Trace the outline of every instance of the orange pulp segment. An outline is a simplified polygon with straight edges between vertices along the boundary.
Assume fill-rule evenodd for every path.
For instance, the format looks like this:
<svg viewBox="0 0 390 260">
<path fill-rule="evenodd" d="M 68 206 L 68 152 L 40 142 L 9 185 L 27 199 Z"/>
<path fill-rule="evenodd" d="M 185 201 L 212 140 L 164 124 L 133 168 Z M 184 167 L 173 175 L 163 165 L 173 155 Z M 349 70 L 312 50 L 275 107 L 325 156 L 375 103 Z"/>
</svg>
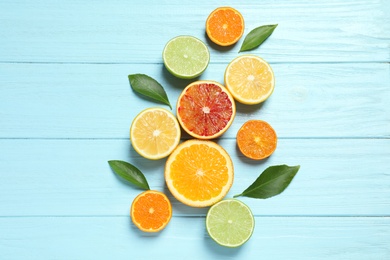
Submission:
<svg viewBox="0 0 390 260">
<path fill-rule="evenodd" d="M 224 86 L 214 81 L 197 81 L 188 85 L 179 96 L 177 106 L 177 113 L 178 120 L 183 129 L 190 135 L 199 139 L 212 139 L 221 136 L 231 125 L 235 116 L 236 110 L 234 99 Z"/>
<path fill-rule="evenodd" d="M 206 21 L 206 32 L 208 36 L 212 41 L 218 45 L 223 46 L 228 46 L 233 44 L 237 42 L 242 36 L 245 29 L 243 15 L 235 9 L 231 7 L 219 7 L 210 13 Z"/>
<path fill-rule="evenodd" d="M 267 122 L 260 120 L 250 120 L 246 122 L 242 126 L 238 131 L 236 136 L 237 144 L 241 152 L 247 157 L 256 160 L 260 160 L 268 157 L 275 151 L 277 144 L 277 136 L 275 130 Z"/>
<path fill-rule="evenodd" d="M 167 186 L 175 198 L 188 206 L 197 207 L 204 207 L 212 205 L 221 200 L 228 192 L 232 184 L 234 175 L 233 164 L 229 155 L 221 146 L 214 142 L 203 140 L 193 139 L 184 142 L 178 146 L 172 154 L 168 158 L 165 169 L 165 178 Z"/>
<path fill-rule="evenodd" d="M 134 200 L 131 207 L 131 217 L 134 224 L 141 230 L 145 232 L 157 232 L 163 229 L 169 222 L 171 218 L 172 214 L 172 209 L 171 204 L 169 200 L 165 194 L 161 192 L 152 190 L 148 190 L 138 195 Z"/>
</svg>

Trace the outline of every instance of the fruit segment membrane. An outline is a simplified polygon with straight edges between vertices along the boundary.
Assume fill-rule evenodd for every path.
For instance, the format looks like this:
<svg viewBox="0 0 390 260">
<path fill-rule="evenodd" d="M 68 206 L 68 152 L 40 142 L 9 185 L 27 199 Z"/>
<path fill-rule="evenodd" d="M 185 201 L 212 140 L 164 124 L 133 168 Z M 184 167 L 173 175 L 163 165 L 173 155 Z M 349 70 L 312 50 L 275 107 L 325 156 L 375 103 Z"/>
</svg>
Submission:
<svg viewBox="0 0 390 260">
<path fill-rule="evenodd" d="M 221 91 L 220 87 L 214 84 L 206 83 L 200 83 L 202 84 L 194 85 L 186 91 L 179 102 L 178 112 L 184 125 L 189 131 L 201 136 L 212 136 L 218 133 L 228 125 L 233 115 L 233 104 L 226 92 Z"/>
<path fill-rule="evenodd" d="M 176 160 L 171 166 L 171 177 L 174 181 L 173 184 L 176 190 L 188 199 L 196 201 L 204 201 L 212 199 L 220 194 L 229 181 L 229 177 L 226 158 L 216 149 L 208 146 L 200 144 L 185 148 L 177 155 Z M 203 187 L 200 190 L 199 187 Z"/>
</svg>

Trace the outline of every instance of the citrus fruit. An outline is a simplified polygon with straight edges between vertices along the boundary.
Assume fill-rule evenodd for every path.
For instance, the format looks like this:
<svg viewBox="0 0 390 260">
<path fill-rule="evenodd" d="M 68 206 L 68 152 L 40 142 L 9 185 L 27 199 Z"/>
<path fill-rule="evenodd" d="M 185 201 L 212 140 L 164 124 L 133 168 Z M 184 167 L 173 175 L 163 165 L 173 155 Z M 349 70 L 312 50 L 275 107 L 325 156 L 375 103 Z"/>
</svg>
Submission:
<svg viewBox="0 0 390 260">
<path fill-rule="evenodd" d="M 249 120 L 243 124 L 241 128 L 238 130 L 236 138 L 237 144 L 241 152 L 247 157 L 256 160 L 260 160 L 268 157 L 275 151 L 277 144 L 277 136 L 275 130 L 267 122 L 260 120 Z"/>
<path fill-rule="evenodd" d="M 181 143 L 168 158 L 165 167 L 165 178 L 168 189 L 176 199 L 189 206 L 196 207 L 204 207 L 209 206 L 221 200 L 228 192 L 232 184 L 234 176 L 233 164 L 229 155 L 221 146 L 214 142 L 205 140 L 192 139 Z"/>
<path fill-rule="evenodd" d="M 194 78 L 202 74 L 207 67 L 210 59 L 209 51 L 206 45 L 200 40 L 192 36 L 179 36 L 170 40 L 166 45 L 163 51 L 163 61 L 168 71 L 175 76 L 179 78 L 189 79 Z"/>
<path fill-rule="evenodd" d="M 234 99 L 224 86 L 214 81 L 196 81 L 189 84 L 182 92 L 178 99 L 177 106 L 177 114 L 178 120 L 183 129 L 190 135 L 199 139 L 212 139 L 220 136 L 229 128 L 232 123 L 236 113 L 236 109 Z"/>
<path fill-rule="evenodd" d="M 169 111 L 165 109 L 155 107 L 157 108 L 148 108 L 138 114 L 133 121 L 130 130 L 130 137 L 133 148 L 142 156 L 149 159 L 157 160 L 168 156 L 179 143 L 181 135 L 181 129 L 175 116 Z"/>
<path fill-rule="evenodd" d="M 250 105 L 254 104 L 258 104 L 266 100 L 273 92 L 275 83 L 274 74 L 272 68 L 266 61 L 259 57 L 254 55 L 241 55 L 230 62 L 226 69 L 224 79 L 225 77 L 225 84 L 227 88 L 236 100 L 241 103 Z"/>
<path fill-rule="evenodd" d="M 247 241 L 248 241 L 252 234 L 254 229 L 255 223 L 253 215 L 249 207 L 239 200 L 233 199 L 227 199 L 219 202 L 212 206 L 209 210 L 206 217 L 206 227 L 210 237 L 220 245 L 228 247 L 238 247 L 242 245 Z"/>
<path fill-rule="evenodd" d="M 206 21 L 206 32 L 211 41 L 221 46 L 228 46 L 233 44 L 237 42 L 242 36 L 245 28 L 243 16 L 235 9 L 231 7 L 219 7 L 210 13 Z"/>
<path fill-rule="evenodd" d="M 172 214 L 172 209 L 171 204 L 169 200 L 165 194 L 161 192 L 152 190 L 147 190 L 136 197 L 133 201 L 130 212 L 131 218 L 134 224 L 141 230 L 147 232 L 157 232 L 163 229 L 169 222 L 171 218 Z"/>
</svg>

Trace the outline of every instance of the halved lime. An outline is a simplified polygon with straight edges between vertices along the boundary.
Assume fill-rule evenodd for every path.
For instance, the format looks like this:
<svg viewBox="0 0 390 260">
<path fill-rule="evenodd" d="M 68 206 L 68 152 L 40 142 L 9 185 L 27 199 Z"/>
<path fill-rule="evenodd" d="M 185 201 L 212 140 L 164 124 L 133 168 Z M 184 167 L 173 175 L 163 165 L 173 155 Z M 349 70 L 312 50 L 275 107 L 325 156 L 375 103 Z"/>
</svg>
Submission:
<svg viewBox="0 0 390 260">
<path fill-rule="evenodd" d="M 242 245 L 247 241 L 248 241 L 252 234 L 254 229 L 255 223 L 253 215 L 249 207 L 242 202 L 236 199 L 226 199 L 214 204 L 209 210 L 206 217 L 206 227 L 210 237 L 220 245 L 228 247 L 238 247 Z"/>
<path fill-rule="evenodd" d="M 200 40 L 192 36 L 179 36 L 170 40 L 166 45 L 163 51 L 163 59 L 165 66 L 169 72 L 175 76 L 180 78 L 189 79 L 194 78 L 202 74 L 207 67 L 209 63 L 210 57 L 209 51 L 206 45 Z"/>
</svg>

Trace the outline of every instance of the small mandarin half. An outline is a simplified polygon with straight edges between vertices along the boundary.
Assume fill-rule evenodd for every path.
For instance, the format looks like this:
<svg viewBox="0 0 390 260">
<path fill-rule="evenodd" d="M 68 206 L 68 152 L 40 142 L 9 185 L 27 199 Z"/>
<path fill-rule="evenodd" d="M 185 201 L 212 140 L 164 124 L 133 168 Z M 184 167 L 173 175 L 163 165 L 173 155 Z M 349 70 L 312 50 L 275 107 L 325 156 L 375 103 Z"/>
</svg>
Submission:
<svg viewBox="0 0 390 260">
<path fill-rule="evenodd" d="M 243 124 L 241 128 L 238 130 L 236 138 L 239 149 L 246 157 L 256 160 L 260 160 L 269 157 L 275 150 L 277 146 L 277 136 L 275 130 L 267 122 L 260 120 L 249 120 Z"/>
<path fill-rule="evenodd" d="M 205 140 L 192 139 L 184 142 L 179 145 L 172 154 L 168 157 L 165 168 L 165 178 L 168 189 L 176 199 L 189 206 L 196 207 L 206 207 L 214 204 L 226 196 L 233 182 L 234 172 L 232 160 L 229 155 L 221 146 L 214 142 Z"/>
<path fill-rule="evenodd" d="M 226 87 L 238 102 L 249 105 L 259 104 L 269 98 L 273 92 L 275 84 L 275 80 L 273 71 L 270 65 L 263 59 L 255 55 L 241 55 L 230 62 L 225 71 L 225 85 Z"/>
<path fill-rule="evenodd" d="M 188 85 L 182 92 L 178 99 L 177 106 L 177 117 L 180 124 L 185 131 L 190 135 L 199 139 L 212 139 L 220 136 L 229 128 L 233 121 L 236 113 L 236 106 L 233 98 L 223 85 L 214 81 L 205 80 L 201 81 L 196 81 Z"/>
<path fill-rule="evenodd" d="M 223 46 L 227 46 L 232 45 L 238 41 L 242 37 L 245 28 L 244 23 L 243 17 L 240 12 L 235 9 L 231 7 L 219 7 L 210 13 L 206 21 L 206 32 L 211 41 L 218 45 Z"/>
<path fill-rule="evenodd" d="M 152 190 L 147 190 L 136 197 L 133 201 L 130 212 L 131 218 L 134 224 L 141 230 L 145 232 L 156 232 L 160 231 L 166 227 L 170 220 L 172 216 L 172 209 L 171 204 L 169 200 L 165 194 L 161 192 Z"/>
</svg>

